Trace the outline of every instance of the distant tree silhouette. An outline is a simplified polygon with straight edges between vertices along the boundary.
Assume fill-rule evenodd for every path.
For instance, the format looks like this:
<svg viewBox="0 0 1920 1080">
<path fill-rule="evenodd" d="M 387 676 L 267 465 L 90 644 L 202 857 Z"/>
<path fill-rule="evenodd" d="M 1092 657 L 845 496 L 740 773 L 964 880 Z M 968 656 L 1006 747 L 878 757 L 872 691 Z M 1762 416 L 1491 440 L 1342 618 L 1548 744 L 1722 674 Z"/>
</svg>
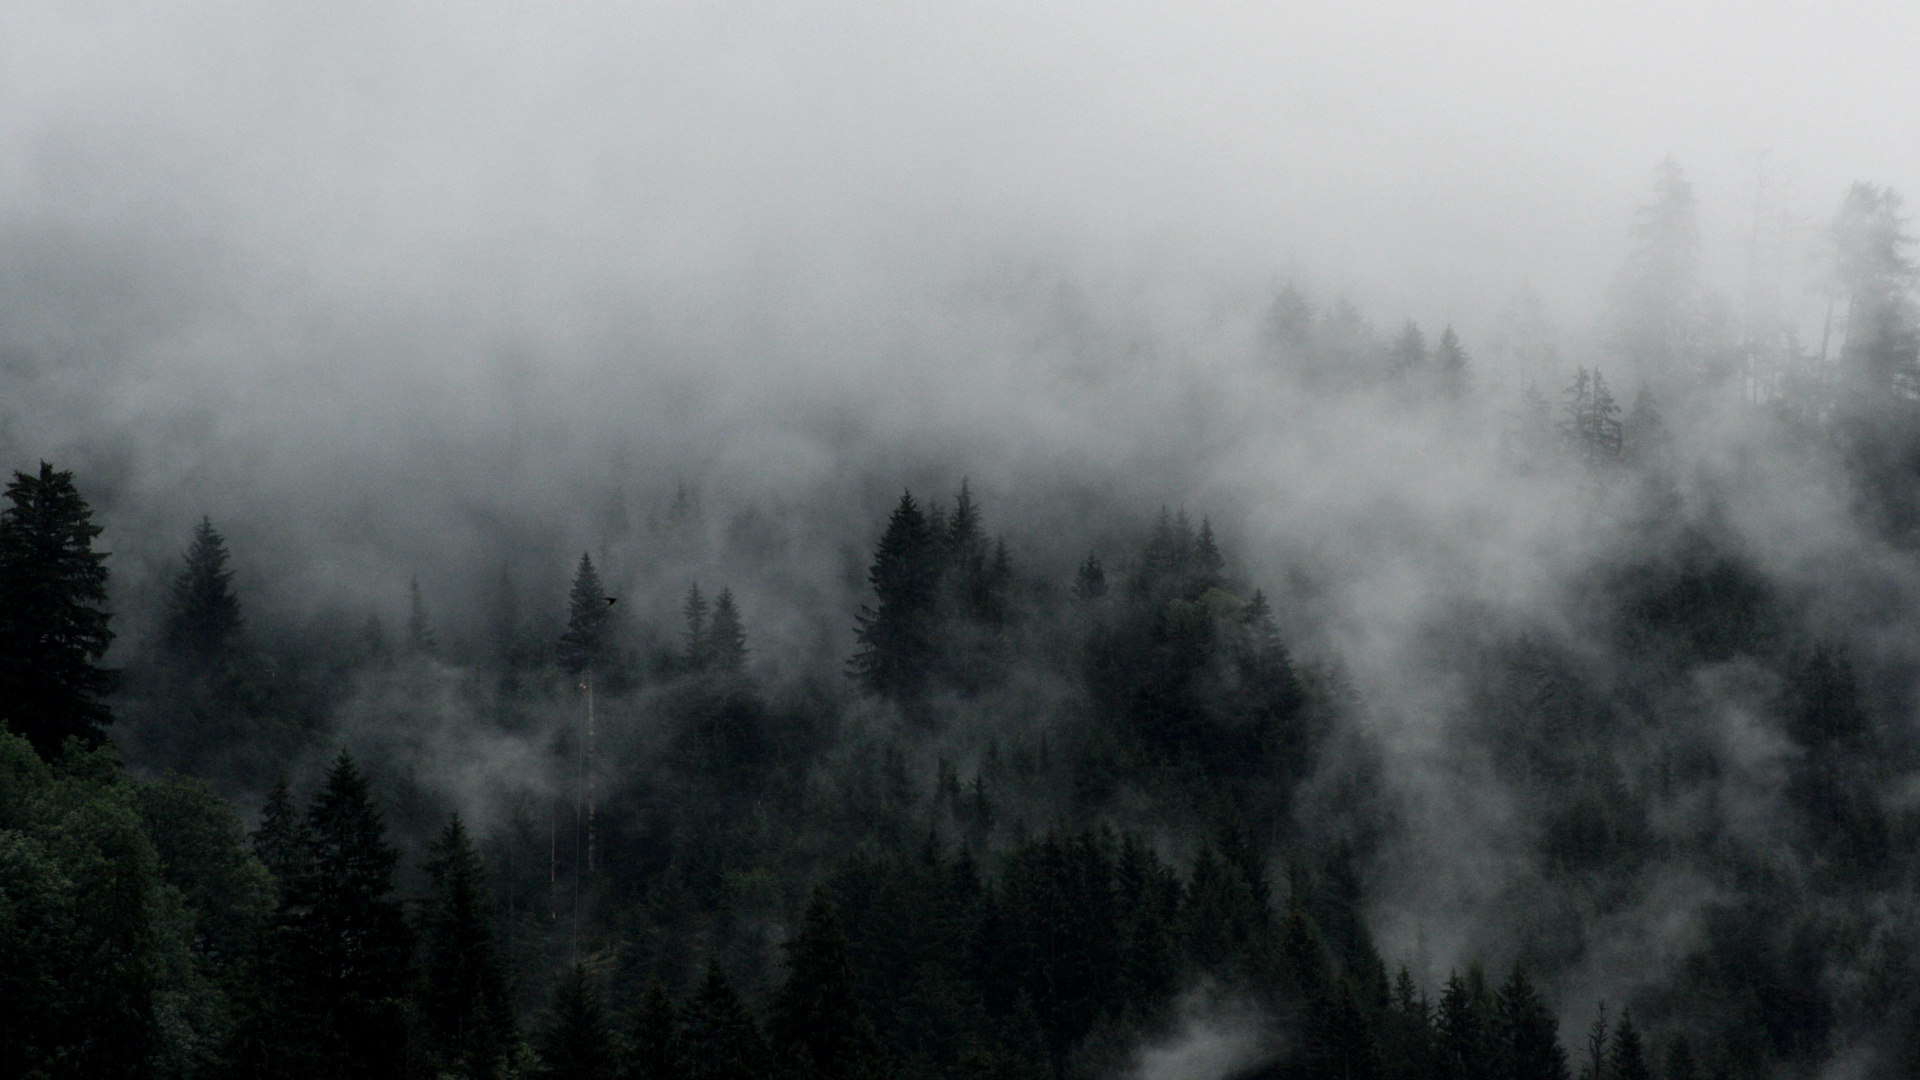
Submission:
<svg viewBox="0 0 1920 1080">
<path fill-rule="evenodd" d="M 228 555 L 223 536 L 211 525 L 210 518 L 202 517 L 184 556 L 182 567 L 171 582 L 163 631 L 163 647 L 172 655 L 200 667 L 209 666 L 227 654 L 236 645 L 243 623 L 239 601 L 232 588 L 232 571 L 227 569 Z"/>
</svg>

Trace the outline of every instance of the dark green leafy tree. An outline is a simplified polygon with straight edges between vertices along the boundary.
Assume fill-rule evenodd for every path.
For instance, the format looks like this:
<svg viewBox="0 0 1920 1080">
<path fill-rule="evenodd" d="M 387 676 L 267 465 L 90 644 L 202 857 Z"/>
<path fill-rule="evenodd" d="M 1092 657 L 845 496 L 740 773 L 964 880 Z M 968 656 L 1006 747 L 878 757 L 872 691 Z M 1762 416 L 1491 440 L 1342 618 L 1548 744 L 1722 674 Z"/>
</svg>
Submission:
<svg viewBox="0 0 1920 1080">
<path fill-rule="evenodd" d="M 535 1029 L 533 1044 L 540 1063 L 534 1073 L 541 1080 L 615 1080 L 616 1061 L 614 1042 L 599 992 L 585 968 L 577 963 L 568 968 L 556 984 L 550 1006 Z"/>
<path fill-rule="evenodd" d="M 760 1029 L 717 961 L 710 958 L 705 977 L 686 1008 L 686 1033 L 690 1080 L 761 1080 L 771 1072 L 773 1060 Z"/>
<path fill-rule="evenodd" d="M 171 583 L 163 632 L 163 646 L 170 655 L 202 668 L 215 664 L 237 646 L 243 623 L 239 601 L 232 588 L 232 571 L 226 568 L 229 556 L 223 537 L 212 525 L 210 519 L 203 516 L 184 555 L 183 565 Z"/>
<path fill-rule="evenodd" d="M 422 957 L 418 1014 L 429 1054 L 441 1072 L 476 1080 L 506 1076 L 513 1036 L 513 1021 L 505 971 L 493 940 L 493 906 L 484 865 L 456 814 L 434 844 L 426 868 L 432 888 L 421 918 Z"/>
<path fill-rule="evenodd" d="M 609 658 L 611 617 L 603 587 L 589 555 L 583 552 L 570 589 L 568 624 L 558 643 L 557 657 L 563 671 L 573 675 L 602 670 Z"/>
<path fill-rule="evenodd" d="M 867 576 L 875 597 L 874 607 L 863 607 L 857 619 L 856 639 L 859 647 L 850 663 L 851 672 L 870 693 L 907 700 L 922 691 L 936 650 L 935 607 L 938 595 L 941 541 L 909 492 L 904 494 L 893 512 L 877 547 Z"/>
<path fill-rule="evenodd" d="M 663 986 L 656 980 L 651 982 L 640 1003 L 619 1075 L 621 1080 L 686 1080 L 689 1074 L 689 1064 L 679 1011 Z"/>
<path fill-rule="evenodd" d="M 11 505 L 0 511 L 0 720 L 10 729 L 25 736 L 45 759 L 56 757 L 66 739 L 77 738 L 86 746 L 98 745 L 113 717 L 102 698 L 116 687 L 116 673 L 99 665 L 114 636 L 108 625 L 105 553 L 92 551 L 92 542 L 102 529 L 91 522 L 91 510 L 74 485 L 72 472 L 57 471 L 43 461 L 36 476 L 18 471 L 4 493 Z"/>
<path fill-rule="evenodd" d="M 767 1033 L 773 1049 L 793 1075 L 808 1080 L 841 1080 L 870 1074 L 879 1062 L 878 1038 L 855 997 L 846 941 L 824 888 L 816 890 L 805 911 L 800 931 L 787 946 L 787 978 L 773 1000 Z"/>
</svg>

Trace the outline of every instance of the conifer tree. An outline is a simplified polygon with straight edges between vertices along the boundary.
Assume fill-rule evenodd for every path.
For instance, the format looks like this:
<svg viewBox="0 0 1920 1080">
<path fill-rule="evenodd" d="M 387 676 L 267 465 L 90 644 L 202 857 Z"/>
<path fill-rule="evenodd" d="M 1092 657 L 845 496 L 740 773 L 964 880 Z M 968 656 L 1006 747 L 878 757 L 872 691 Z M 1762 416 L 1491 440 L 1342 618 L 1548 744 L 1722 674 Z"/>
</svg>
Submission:
<svg viewBox="0 0 1920 1080">
<path fill-rule="evenodd" d="M 1075 599 L 1084 602 L 1097 600 L 1103 598 L 1106 592 L 1106 577 L 1104 569 L 1097 555 L 1090 553 L 1080 566 L 1077 572 L 1073 593 Z"/>
<path fill-rule="evenodd" d="M 1652 1075 L 1639 1034 L 1633 1023 L 1630 1009 L 1623 1009 L 1620 1018 L 1614 1029 L 1612 1044 L 1609 1054 L 1609 1080 L 1652 1080 Z"/>
<path fill-rule="evenodd" d="M 610 650 L 609 631 L 611 616 L 602 585 L 589 555 L 583 553 L 570 589 L 568 627 L 559 640 L 557 654 L 561 669 L 573 675 L 600 670 L 606 662 Z"/>
<path fill-rule="evenodd" d="M 681 608 L 685 625 L 684 661 L 688 670 L 695 671 L 703 670 L 707 664 L 709 605 L 696 583 L 692 583 Z"/>
<path fill-rule="evenodd" d="M 1218 548 L 1209 520 L 1204 517 L 1194 544 L 1193 569 L 1194 581 L 1189 590 L 1197 596 L 1224 584 L 1224 558 Z"/>
<path fill-rule="evenodd" d="M 437 639 L 431 624 L 428 611 L 417 577 L 410 578 L 409 592 L 408 647 L 413 655 L 430 656 L 437 652 Z"/>
<path fill-rule="evenodd" d="M 577 963 L 568 968 L 556 983 L 552 1002 L 535 1031 L 534 1047 L 540 1063 L 535 1074 L 541 1080 L 614 1080 L 616 1063 L 612 1032 L 608 1025 L 600 995 L 583 966 Z"/>
<path fill-rule="evenodd" d="M 1435 348 L 1434 364 L 1439 391 L 1445 398 L 1458 399 L 1466 397 L 1472 389 L 1472 376 L 1470 360 L 1452 326 L 1448 324 Z"/>
<path fill-rule="evenodd" d="M 283 775 L 274 784 L 262 809 L 259 823 L 251 837 L 254 854 L 273 876 L 279 889 L 284 892 L 296 878 L 306 870 L 308 848 L 303 824 L 293 804 L 287 782 Z"/>
<path fill-rule="evenodd" d="M 1675 1034 L 1669 1044 L 1663 1067 L 1661 1080 L 1697 1080 L 1698 1068 L 1690 1042 L 1684 1034 Z"/>
<path fill-rule="evenodd" d="M 620 1073 L 620 1080 L 688 1080 L 689 1067 L 679 1011 L 660 982 L 654 979 L 649 985 L 640 1003 Z"/>
<path fill-rule="evenodd" d="M 689 1080 L 761 1080 L 771 1070 L 771 1057 L 759 1028 L 715 958 L 710 958 L 704 979 L 686 1009 L 686 1044 L 689 1064 Z"/>
<path fill-rule="evenodd" d="M 862 1075 L 878 1055 L 878 1039 L 854 995 L 853 980 L 846 953 L 846 941 L 825 889 L 817 887 L 803 916 L 801 930 L 787 946 L 787 979 L 773 1000 L 768 1032 L 773 1050 L 783 1058 L 793 1075 L 810 1080 L 841 1080 Z"/>
<path fill-rule="evenodd" d="M 1690 371 L 1702 360 L 1705 299 L 1698 275 L 1699 242 L 1695 196 L 1679 165 L 1670 157 L 1659 164 L 1653 199 L 1638 210 L 1630 232 L 1636 243 L 1610 292 L 1610 314 L 1615 348 L 1645 372 L 1657 376 Z"/>
<path fill-rule="evenodd" d="M 723 587 L 714 602 L 712 617 L 707 629 L 705 652 L 709 663 L 714 669 L 727 674 L 737 674 L 744 668 L 747 650 L 745 635 L 731 590 Z"/>
<path fill-rule="evenodd" d="M 114 689 L 118 674 L 98 665 L 113 639 L 106 610 L 106 553 L 92 551 L 92 540 L 103 530 L 91 522 L 91 510 L 74 485 L 72 472 L 59 472 L 43 461 L 36 476 L 17 471 L 5 494 L 11 505 L 0 511 L 0 724 L 26 737 L 44 759 L 53 759 L 70 736 L 89 746 L 98 745 L 113 717 L 101 698 Z"/>
<path fill-rule="evenodd" d="M 1390 346 L 1388 357 L 1388 373 L 1395 379 L 1410 382 L 1421 378 L 1426 372 L 1428 358 L 1425 338 L 1415 322 L 1409 318 Z"/>
<path fill-rule="evenodd" d="M 306 865 L 293 879 L 284 906 L 293 916 L 292 976 L 301 993 L 310 999 L 338 1042 L 348 1076 L 358 1078 L 397 1076 L 406 1040 L 404 1002 L 409 974 L 410 938 L 399 903 L 391 896 L 398 853 L 386 843 L 384 823 L 370 796 L 368 784 L 347 752 L 341 751 L 310 806 L 305 819 Z"/>
<path fill-rule="evenodd" d="M 184 555 L 182 566 L 170 585 L 162 644 L 171 655 L 203 667 L 214 663 L 236 645 L 242 626 L 241 606 L 231 587 L 232 573 L 226 566 L 229 557 L 223 538 L 208 518 L 203 516 Z"/>
<path fill-rule="evenodd" d="M 1557 1020 L 1539 997 L 1523 969 L 1516 965 L 1498 993 L 1495 1003 L 1499 1026 L 1499 1047 L 1504 1064 L 1504 1076 L 1510 1080 L 1568 1080 L 1569 1068 L 1565 1052 L 1558 1042 Z"/>
<path fill-rule="evenodd" d="M 1603 1000 L 1597 1005 L 1595 1018 L 1589 1027 L 1584 1047 L 1584 1056 L 1579 1074 L 1579 1080 L 1611 1080 L 1613 1074 L 1610 1065 L 1610 1027 L 1606 1004 Z"/>
<path fill-rule="evenodd" d="M 432 857 L 425 867 L 432 887 L 422 918 L 423 957 L 419 1013 L 429 1052 L 442 1070 L 473 1080 L 488 1080 L 506 1075 L 512 1036 L 512 1016 L 504 968 L 492 941 L 493 906 L 483 864 L 457 814 L 432 846 Z"/>
<path fill-rule="evenodd" d="M 869 691 L 885 696 L 910 699 L 922 689 L 935 649 L 934 607 L 937 595 L 939 564 L 935 534 L 910 493 L 903 494 L 876 549 L 868 577 L 875 596 L 875 607 L 862 607 L 855 636 L 860 648 L 850 661 L 851 672 Z"/>
<path fill-rule="evenodd" d="M 1483 981 L 1476 966 L 1464 978 L 1456 972 L 1449 977 L 1439 1004 L 1436 1020 L 1438 1051 L 1443 1075 L 1451 1080 L 1493 1080 L 1496 1065 L 1490 1052 L 1493 1043 Z"/>
</svg>

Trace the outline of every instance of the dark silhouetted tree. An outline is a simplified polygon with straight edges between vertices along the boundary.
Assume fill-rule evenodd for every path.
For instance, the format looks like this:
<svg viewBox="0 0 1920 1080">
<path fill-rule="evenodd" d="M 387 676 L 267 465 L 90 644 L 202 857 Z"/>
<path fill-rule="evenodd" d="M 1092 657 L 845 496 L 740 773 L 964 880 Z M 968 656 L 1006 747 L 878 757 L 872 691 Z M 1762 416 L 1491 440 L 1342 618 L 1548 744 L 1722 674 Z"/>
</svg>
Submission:
<svg viewBox="0 0 1920 1080">
<path fill-rule="evenodd" d="M 1639 1034 L 1633 1023 L 1630 1009 L 1623 1009 L 1619 1020 L 1614 1029 L 1612 1044 L 1608 1054 L 1609 1071 L 1607 1080 L 1652 1080 L 1652 1074 Z"/>
<path fill-rule="evenodd" d="M 1470 359 L 1462 346 L 1452 326 L 1448 325 L 1436 346 L 1434 356 L 1435 377 L 1440 395 L 1452 399 L 1464 398 L 1471 392 L 1473 383 Z"/>
<path fill-rule="evenodd" d="M 762 1080 L 772 1068 L 772 1057 L 757 1024 L 716 960 L 710 958 L 705 977 L 684 1011 L 690 1080 Z"/>
<path fill-rule="evenodd" d="M 687 668 L 694 671 L 703 670 L 707 665 L 709 641 L 708 628 L 710 605 L 701 592 L 696 582 L 690 586 L 682 607 L 684 625 L 684 661 Z"/>
<path fill-rule="evenodd" d="M 800 931 L 787 946 L 787 978 L 773 1000 L 768 1030 L 771 1045 L 795 1076 L 813 1080 L 839 1080 L 861 1076 L 873 1066 L 879 1054 L 877 1037 L 854 995 L 853 980 L 847 957 L 846 941 L 824 888 L 817 888 L 805 910 Z"/>
<path fill-rule="evenodd" d="M 1075 600 L 1092 601 L 1105 597 L 1107 587 L 1105 571 L 1097 555 L 1090 553 L 1080 566 L 1077 572 L 1073 593 Z"/>
<path fill-rule="evenodd" d="M 28 739 L 44 759 L 56 756 L 67 738 L 77 738 L 88 747 L 99 744 L 113 716 L 102 698 L 116 687 L 116 673 L 98 665 L 113 639 L 106 610 L 106 553 L 92 551 L 92 542 L 102 529 L 91 522 L 91 510 L 74 485 L 72 473 L 57 471 L 43 461 L 36 476 L 17 471 L 5 494 L 11 505 L 0 511 L 0 722 Z"/>
<path fill-rule="evenodd" d="M 441 1071 L 474 1080 L 501 1077 L 507 1072 L 513 1022 L 505 971 L 493 941 L 493 904 L 483 863 L 456 814 L 433 845 L 426 868 L 431 887 L 421 918 L 422 965 L 420 974 L 419 1015 L 428 1052 Z"/>
<path fill-rule="evenodd" d="M 182 567 L 171 582 L 163 633 L 163 646 L 171 655 L 202 667 L 214 664 L 237 645 L 242 623 L 240 604 L 231 586 L 232 572 L 226 568 L 229 556 L 222 536 L 212 525 L 209 518 L 202 518 L 184 555 Z"/>
<path fill-rule="evenodd" d="M 416 575 L 409 580 L 408 648 L 414 655 L 433 655 L 437 650 L 437 639 L 431 624 L 427 607 Z"/>
<path fill-rule="evenodd" d="M 534 1074 L 542 1080 L 615 1080 L 616 1060 L 614 1042 L 600 995 L 584 967 L 577 963 L 569 967 L 555 985 L 552 1002 L 535 1029 L 533 1045 L 540 1062 Z"/>
<path fill-rule="evenodd" d="M 1516 965 L 1499 991 L 1495 1003 L 1499 1029 L 1498 1042 L 1504 1069 L 1503 1080 L 1569 1080 L 1569 1067 L 1566 1055 L 1558 1040 L 1557 1020 L 1538 995 L 1524 971 Z"/>
<path fill-rule="evenodd" d="M 922 689 L 935 652 L 935 607 L 940 571 L 939 540 L 910 493 L 905 493 L 894 510 L 874 554 L 868 577 L 875 596 L 875 606 L 863 607 L 857 621 L 856 639 L 860 647 L 850 662 L 851 673 L 872 693 L 910 699 Z"/>
<path fill-rule="evenodd" d="M 656 980 L 650 983 L 638 1008 L 620 1073 L 620 1080 L 686 1080 L 689 1074 L 687 1050 L 679 1012 L 663 986 Z"/>
<path fill-rule="evenodd" d="M 572 675 L 601 670 L 606 663 L 610 650 L 609 631 L 611 616 L 602 585 L 589 555 L 583 552 L 570 589 L 568 624 L 558 643 L 557 657 L 562 669 Z"/>
<path fill-rule="evenodd" d="M 738 673 L 744 668 L 747 652 L 746 637 L 731 590 L 723 587 L 714 602 L 712 614 L 705 637 L 705 652 L 708 664 L 715 670 L 729 674 Z"/>
</svg>

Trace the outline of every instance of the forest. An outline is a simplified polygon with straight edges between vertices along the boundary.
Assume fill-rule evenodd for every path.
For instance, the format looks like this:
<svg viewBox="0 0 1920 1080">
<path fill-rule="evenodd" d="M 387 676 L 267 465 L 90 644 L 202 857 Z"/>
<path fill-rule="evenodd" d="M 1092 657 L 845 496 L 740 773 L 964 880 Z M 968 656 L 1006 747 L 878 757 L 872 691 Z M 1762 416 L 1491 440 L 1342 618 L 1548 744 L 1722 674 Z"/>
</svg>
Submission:
<svg viewBox="0 0 1920 1080">
<path fill-rule="evenodd" d="M 1497 349 L 1403 319 L 1390 330 L 1302 281 L 1267 292 L 1191 424 L 1169 390 L 1157 432 L 1200 460 L 1234 455 L 1223 424 L 1320 442 L 1274 467 L 1339 487 L 1341 455 L 1390 455 L 1358 518 L 1244 505 L 1222 483 L 1113 482 L 1081 464 L 1020 473 L 953 453 L 939 431 L 908 453 L 870 429 L 853 473 L 767 499 L 642 459 L 609 466 L 612 488 L 557 476 L 490 548 L 414 546 L 405 572 L 297 566 L 259 521 L 281 507 L 134 494 L 115 458 L 0 434 L 11 472 L 0 537 L 0 1078 L 1106 1079 L 1621 1080 L 1910 1075 L 1920 1070 L 1920 634 L 1920 305 L 1898 196 L 1860 183 L 1820 231 L 1831 287 L 1817 346 L 1783 322 L 1733 314 L 1702 282 L 1693 188 L 1671 161 L 1627 227 L 1634 247 L 1606 301 L 1609 331 L 1591 355 L 1562 359 L 1524 291 Z M 572 499 L 586 528 L 557 525 L 539 508 Z"/>
</svg>

